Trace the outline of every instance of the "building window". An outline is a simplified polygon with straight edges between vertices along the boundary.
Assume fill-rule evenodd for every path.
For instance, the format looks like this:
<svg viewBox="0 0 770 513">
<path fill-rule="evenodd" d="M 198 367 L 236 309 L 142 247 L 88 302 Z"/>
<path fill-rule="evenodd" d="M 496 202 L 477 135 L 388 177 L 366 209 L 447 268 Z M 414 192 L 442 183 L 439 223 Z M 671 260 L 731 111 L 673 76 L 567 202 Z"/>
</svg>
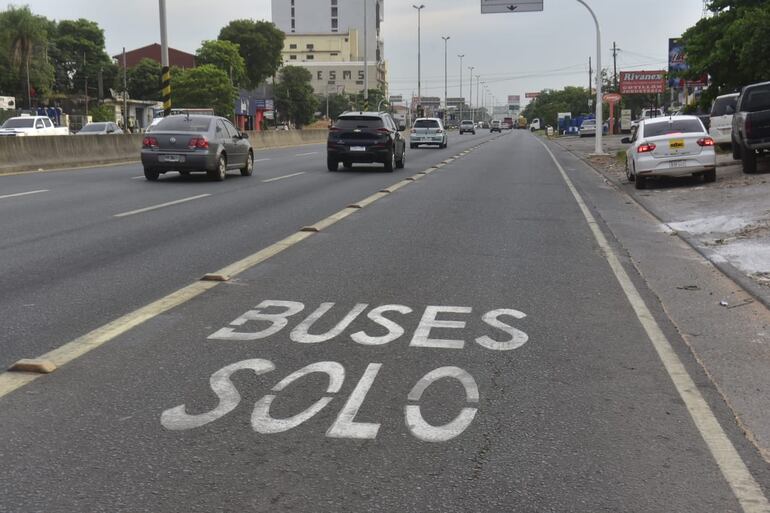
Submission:
<svg viewBox="0 0 770 513">
<path fill-rule="evenodd" d="M 293 18 L 291 21 L 291 30 L 294 31 L 295 29 L 295 21 Z"/>
<path fill-rule="evenodd" d="M 339 55 L 340 54 L 336 52 L 332 52 L 330 55 L 330 56 L 335 57 Z"/>
<path fill-rule="evenodd" d="M 295 16 L 295 9 L 293 6 L 291 9 L 291 17 L 294 18 Z"/>
<path fill-rule="evenodd" d="M 331 27 L 333 31 L 336 31 L 338 28 L 338 19 L 336 18 L 332 18 L 331 23 Z"/>
<path fill-rule="evenodd" d="M 336 0 L 331 0 L 331 4 L 332 6 L 336 6 L 338 5 L 338 1 Z"/>
<path fill-rule="evenodd" d="M 364 81 L 360 80 L 355 82 L 357 83 L 355 84 L 359 85 L 363 85 Z"/>
<path fill-rule="evenodd" d="M 314 55 L 307 55 L 306 58 L 306 60 L 314 60 Z"/>
<path fill-rule="evenodd" d="M 306 46 L 307 50 L 312 51 L 314 50 L 314 44 L 307 44 Z"/>
<path fill-rule="evenodd" d="M 331 10 L 331 16 L 334 17 L 338 17 L 338 8 L 336 7 L 332 7 Z"/>
<path fill-rule="evenodd" d="M 290 44 L 289 47 L 291 49 L 297 49 L 297 45 L 295 44 Z"/>
<path fill-rule="evenodd" d="M 297 56 L 296 55 L 292 55 L 288 58 L 290 58 L 290 60 L 297 60 Z"/>
</svg>

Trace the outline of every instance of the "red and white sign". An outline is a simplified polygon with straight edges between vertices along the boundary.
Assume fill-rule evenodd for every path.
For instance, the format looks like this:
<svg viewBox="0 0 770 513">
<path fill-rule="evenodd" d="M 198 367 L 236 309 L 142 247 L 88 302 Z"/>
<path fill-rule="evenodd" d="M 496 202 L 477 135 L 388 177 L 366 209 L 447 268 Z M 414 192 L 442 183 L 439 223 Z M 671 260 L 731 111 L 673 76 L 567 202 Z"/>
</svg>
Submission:
<svg viewBox="0 0 770 513">
<path fill-rule="evenodd" d="M 509 95 L 508 98 L 508 104 L 511 105 L 519 105 L 521 99 L 520 95 Z"/>
<path fill-rule="evenodd" d="M 604 95 L 603 94 L 603 98 L 606 102 L 611 104 L 618 103 L 622 100 L 622 95 L 615 93 L 609 93 Z"/>
<path fill-rule="evenodd" d="M 620 90 L 621 94 L 656 94 L 665 92 L 666 84 L 666 71 L 662 70 L 656 70 L 652 71 L 620 71 Z"/>
<path fill-rule="evenodd" d="M 533 92 L 529 93 L 525 93 L 525 98 L 530 99 L 534 99 L 538 98 L 541 94 L 540 92 Z"/>
</svg>

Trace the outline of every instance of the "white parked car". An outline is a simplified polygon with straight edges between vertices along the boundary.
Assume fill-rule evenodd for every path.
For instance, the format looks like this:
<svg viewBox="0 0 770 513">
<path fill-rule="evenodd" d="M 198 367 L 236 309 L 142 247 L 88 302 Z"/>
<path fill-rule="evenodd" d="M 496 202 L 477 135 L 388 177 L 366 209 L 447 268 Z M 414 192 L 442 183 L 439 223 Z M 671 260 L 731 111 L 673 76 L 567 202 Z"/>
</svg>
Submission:
<svg viewBox="0 0 770 513">
<path fill-rule="evenodd" d="M 92 122 L 84 126 L 76 135 L 120 135 L 124 134 L 123 130 L 114 122 Z"/>
<path fill-rule="evenodd" d="M 27 136 L 48 136 L 69 135 L 69 128 L 65 127 L 56 127 L 49 117 L 43 116 L 20 116 L 7 119 L 0 127 L 0 136 L 12 136 L 16 137 Z"/>
<path fill-rule="evenodd" d="M 582 139 L 582 137 L 596 136 L 596 119 L 585 119 L 582 123 L 579 129 L 579 135 Z"/>
<path fill-rule="evenodd" d="M 621 142 L 632 145 L 627 151 L 626 173 L 629 181 L 634 181 L 637 189 L 643 189 L 649 177 L 656 176 L 671 176 L 675 177 L 701 175 L 705 182 L 714 182 L 716 178 L 716 164 L 715 141 L 707 132 L 701 120 L 695 116 L 678 116 L 640 120 L 639 125 L 633 129 L 631 137 L 624 138 Z"/>
<path fill-rule="evenodd" d="M 717 97 L 713 103 L 710 115 L 710 120 L 709 133 L 718 145 L 725 147 L 731 147 L 731 139 L 733 119 L 739 94 L 735 93 Z"/>
<path fill-rule="evenodd" d="M 441 119 L 437 118 L 418 118 L 414 122 L 410 137 L 410 148 L 414 149 L 419 145 L 423 144 L 436 145 L 440 148 L 446 148 L 448 144 L 448 136 Z"/>
</svg>

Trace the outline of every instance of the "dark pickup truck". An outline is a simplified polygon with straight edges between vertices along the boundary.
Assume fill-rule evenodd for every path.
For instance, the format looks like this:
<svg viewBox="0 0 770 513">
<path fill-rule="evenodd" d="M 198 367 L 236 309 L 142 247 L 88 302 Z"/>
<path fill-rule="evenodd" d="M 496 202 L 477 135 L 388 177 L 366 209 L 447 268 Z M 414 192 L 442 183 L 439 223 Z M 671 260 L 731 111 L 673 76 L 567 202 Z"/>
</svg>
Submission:
<svg viewBox="0 0 770 513">
<path fill-rule="evenodd" d="M 733 119 L 732 136 L 733 158 L 742 161 L 744 173 L 755 173 L 757 168 L 757 157 L 770 153 L 770 81 L 751 85 L 744 87 L 737 103 Z"/>
</svg>

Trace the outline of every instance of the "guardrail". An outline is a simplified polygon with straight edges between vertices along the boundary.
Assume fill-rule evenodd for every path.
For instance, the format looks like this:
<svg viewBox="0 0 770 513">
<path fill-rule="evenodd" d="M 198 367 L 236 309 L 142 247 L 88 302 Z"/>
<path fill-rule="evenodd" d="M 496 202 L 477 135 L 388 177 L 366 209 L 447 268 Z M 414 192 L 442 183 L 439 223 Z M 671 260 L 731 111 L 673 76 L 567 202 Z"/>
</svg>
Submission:
<svg viewBox="0 0 770 513">
<path fill-rule="evenodd" d="M 143 134 L 127 134 L 125 135 L 93 136 L 47 136 L 25 137 L 0 137 L 0 174 L 28 171 L 59 169 L 138 161 L 143 138 Z M 326 141 L 328 131 L 323 129 L 302 130 L 247 132 L 255 150 L 307 144 L 318 144 Z"/>
</svg>

